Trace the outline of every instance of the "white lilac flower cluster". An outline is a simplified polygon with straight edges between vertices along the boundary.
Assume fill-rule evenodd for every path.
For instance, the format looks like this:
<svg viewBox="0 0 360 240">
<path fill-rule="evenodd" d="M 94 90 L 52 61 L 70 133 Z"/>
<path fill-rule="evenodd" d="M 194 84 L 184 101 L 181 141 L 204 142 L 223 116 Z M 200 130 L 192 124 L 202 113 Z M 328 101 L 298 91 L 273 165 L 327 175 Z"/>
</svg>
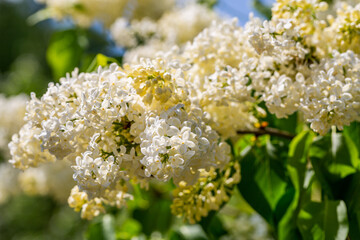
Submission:
<svg viewBox="0 0 360 240">
<path fill-rule="evenodd" d="M 246 34 L 243 28 L 237 26 L 237 20 L 218 23 L 214 22 L 211 26 L 196 36 L 193 42 L 187 44 L 182 52 L 175 54 L 174 58 L 186 63 L 191 67 L 188 72 L 189 76 L 189 85 L 193 86 L 190 96 L 192 100 L 207 112 L 209 118 L 212 123 L 212 127 L 216 130 L 225 138 L 236 135 L 236 131 L 242 129 L 249 129 L 253 128 L 253 124 L 257 122 L 257 117 L 265 113 L 255 105 L 256 99 L 252 94 L 251 78 L 246 71 L 245 67 L 252 66 L 257 56 L 256 52 L 249 42 Z"/>
<path fill-rule="evenodd" d="M 358 41 L 355 22 L 360 20 L 360 14 L 357 14 L 358 5 L 353 8 L 344 4 L 342 9 L 338 11 L 336 17 L 328 16 L 328 23 L 316 17 L 327 8 L 327 3 L 318 1 L 278 0 L 273 9 L 273 19 L 269 22 L 264 22 L 260 28 L 252 28 L 250 41 L 259 54 L 260 59 L 270 57 L 273 66 L 269 66 L 270 73 L 267 78 L 262 79 L 264 88 L 259 94 L 265 102 L 270 112 L 276 114 L 277 117 L 285 117 L 297 111 L 301 112 L 305 120 L 311 123 L 310 127 L 315 131 L 323 135 L 327 133 L 331 126 L 335 125 L 341 130 L 344 125 L 348 125 L 353 121 L 359 121 L 360 116 L 359 107 L 359 85 L 360 81 L 358 77 L 359 63 L 359 56 L 352 46 Z M 330 40 L 335 38 L 336 44 L 332 44 Z"/>
<path fill-rule="evenodd" d="M 330 50 L 335 49 L 344 52 L 348 50 L 351 50 L 359 54 L 360 52 L 358 47 L 360 43 L 360 38 L 358 32 L 360 29 L 359 21 L 360 15 L 360 4 L 352 6 L 346 3 L 336 4 L 338 5 L 336 18 L 330 15 L 328 18 L 330 25 L 323 30 L 326 34 Z"/>
<path fill-rule="evenodd" d="M 224 137 L 234 136 L 238 130 L 251 128 L 264 114 L 264 110 L 258 107 L 259 103 L 264 102 L 268 110 L 279 118 L 286 118 L 293 113 L 300 112 L 306 122 L 311 123 L 310 127 L 315 131 L 325 135 L 333 124 L 341 130 L 344 125 L 348 125 L 353 121 L 359 121 L 359 78 L 357 77 L 359 57 L 356 50 L 352 51 L 352 44 L 356 44 L 358 35 L 356 20 L 360 20 L 360 14 L 356 14 L 359 5 L 352 7 L 345 5 L 338 12 L 338 16 L 334 18 L 328 17 L 329 21 L 321 20 L 316 16 L 327 9 L 327 4 L 319 1 L 278 0 L 273 9 L 273 18 L 269 21 L 262 22 L 258 19 L 251 18 L 244 28 L 236 26 L 236 21 L 215 23 L 197 36 L 192 43 L 188 43 L 182 51 L 174 52 L 172 57 L 189 65 L 189 83 L 192 87 L 190 93 L 191 100 L 199 105 L 208 115 L 212 127 Z M 344 49 L 344 44 L 327 44 L 329 36 L 319 31 L 329 31 L 335 27 L 339 30 L 334 38 L 350 41 Z"/>
<path fill-rule="evenodd" d="M 187 113 L 182 105 L 176 105 L 175 108 L 170 109 L 159 116 L 149 116 L 146 120 L 146 129 L 140 135 L 141 141 L 140 148 L 144 156 L 140 162 L 145 166 L 145 174 L 149 177 L 154 175 L 157 179 L 166 180 L 172 178 L 176 184 L 186 179 L 187 184 L 193 184 L 198 177 L 199 169 L 207 169 L 213 166 L 223 165 L 227 160 L 226 156 L 230 149 L 226 143 L 222 142 L 219 145 L 216 140 L 220 138 L 215 131 L 202 120 L 204 117 L 201 109 L 195 109 Z"/>
<path fill-rule="evenodd" d="M 304 118 L 311 123 L 311 128 L 322 134 L 326 134 L 331 126 L 335 126 L 342 131 L 344 125 L 349 125 L 354 121 L 360 121 L 360 59 L 354 52 L 350 51 L 342 53 L 334 51 L 331 59 L 323 59 L 312 71 L 311 78 L 306 80 L 307 82 L 304 87 L 304 94 L 300 101 L 300 109 L 304 114 Z"/>
<path fill-rule="evenodd" d="M 308 48 L 313 48 L 312 51 L 314 51 L 313 55 L 321 59 L 328 56 L 330 54 L 335 50 L 342 52 L 349 50 L 359 53 L 358 49 L 359 39 L 358 33 L 359 27 L 358 21 L 360 13 L 360 6 L 358 1 L 333 1 L 329 8 L 328 3 L 317 0 L 295 1 L 297 0 L 281 0 L 276 3 L 273 8 L 273 16 L 272 21 L 285 20 L 289 21 L 295 27 L 293 27 L 301 38 L 300 42 Z"/>
<path fill-rule="evenodd" d="M 146 186 L 148 181 L 154 178 L 163 181 L 173 179 L 175 183 L 184 182 L 190 185 L 196 182 L 200 171 L 212 168 L 221 169 L 230 161 L 230 148 L 208 124 L 203 110 L 190 102 L 188 95 L 189 91 L 185 72 L 188 66 L 175 61 L 158 58 L 153 60 L 144 60 L 138 65 L 126 65 L 122 68 L 114 64 L 107 69 L 100 69 L 93 73 L 80 73 L 76 71 L 61 80 L 59 84 L 50 84 L 47 92 L 40 100 L 33 95 L 27 106 L 25 119 L 26 123 L 9 145 L 12 156 L 11 163 L 22 170 L 50 162 L 69 161 L 74 172 L 73 176 L 78 186 L 73 190 L 69 203 L 77 209 L 83 209 L 83 217 L 90 218 L 103 211 L 100 206 L 107 204 L 120 206 L 125 202 L 120 199 L 131 198 L 126 191 L 129 181 Z"/>
</svg>

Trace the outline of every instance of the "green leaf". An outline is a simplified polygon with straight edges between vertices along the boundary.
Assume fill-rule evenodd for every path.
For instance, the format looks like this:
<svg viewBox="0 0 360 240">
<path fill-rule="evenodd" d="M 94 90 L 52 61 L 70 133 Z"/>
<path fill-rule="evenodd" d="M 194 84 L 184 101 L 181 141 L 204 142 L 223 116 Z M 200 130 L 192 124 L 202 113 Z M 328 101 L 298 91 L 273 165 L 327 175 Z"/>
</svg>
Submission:
<svg viewBox="0 0 360 240">
<path fill-rule="evenodd" d="M 75 67 L 79 66 L 86 43 L 84 39 L 80 36 L 76 30 L 70 29 L 72 30 L 68 30 L 57 32 L 53 35 L 50 41 L 47 51 L 47 61 L 52 70 L 55 79 L 59 79 L 60 77 L 64 77 L 67 72 L 73 71 Z"/>
<path fill-rule="evenodd" d="M 349 213 L 349 238 L 352 239 L 356 239 L 359 235 L 360 237 L 360 211 L 356 211 L 356 212 Z"/>
<path fill-rule="evenodd" d="M 289 148 L 288 159 L 288 163 L 287 167 L 290 174 L 290 177 L 294 186 L 296 190 L 302 190 L 305 178 L 307 159 L 307 155 L 314 136 L 313 132 L 305 131 L 295 137 L 290 144 Z"/>
<path fill-rule="evenodd" d="M 349 229 L 348 223 L 346 206 L 343 201 L 334 201 L 326 200 L 320 203 L 315 202 L 311 202 L 306 205 L 301 211 L 299 215 L 298 224 L 299 228 L 304 239 L 315 239 L 324 240 L 331 239 L 342 240 L 346 239 Z"/>
<path fill-rule="evenodd" d="M 295 137 L 290 144 L 288 156 L 287 167 L 295 192 L 292 200 L 290 205 L 287 209 L 285 213 L 278 226 L 278 239 L 301 239 L 300 233 L 297 227 L 297 217 L 300 210 L 301 204 L 307 199 L 305 182 L 307 158 L 308 151 L 312 141 L 314 134 L 308 131 L 304 131 Z"/>
<path fill-rule="evenodd" d="M 286 190 L 285 194 L 280 198 L 276 206 L 275 211 L 275 219 L 277 219 L 277 223 L 278 221 L 279 223 L 286 213 L 294 198 L 295 193 L 295 189 L 292 187 L 288 187 Z"/>
<path fill-rule="evenodd" d="M 293 134 L 296 134 L 298 122 L 298 115 L 299 114 L 295 113 L 285 118 L 279 118 L 273 117 L 273 123 L 276 128 L 289 132 Z"/>
<path fill-rule="evenodd" d="M 102 54 L 97 54 L 93 60 L 88 67 L 87 66 L 86 72 L 92 72 L 96 70 L 99 66 L 103 67 L 107 67 L 108 66 L 112 63 L 116 63 L 119 65 L 121 64 L 114 58 L 108 57 Z"/>
<path fill-rule="evenodd" d="M 254 179 L 257 183 L 261 191 L 263 192 L 264 196 L 269 204 L 272 211 L 274 211 L 278 202 L 283 195 L 286 191 L 287 183 L 272 169 L 270 165 L 270 161 L 265 161 L 264 163 L 259 165 Z"/>
<path fill-rule="evenodd" d="M 314 169 L 324 191 L 331 200 L 344 200 L 347 207 L 350 232 L 350 237 L 355 239 L 360 235 L 359 224 L 360 220 L 359 216 L 360 210 L 360 188 L 359 157 L 358 146 L 354 143 L 358 141 L 359 136 L 356 136 L 357 126 L 353 125 L 349 128 L 345 129 L 343 133 L 333 133 L 324 137 L 318 138 L 310 152 L 310 156 Z"/>
<path fill-rule="evenodd" d="M 271 19 L 272 14 L 271 9 L 271 7 L 267 6 L 260 0 L 254 0 L 253 3 L 254 8 L 261 14 L 266 18 L 269 19 Z"/>
<path fill-rule="evenodd" d="M 233 150 L 234 148 L 234 155 L 236 156 L 240 156 L 240 155 L 244 150 L 244 149 L 253 145 L 254 143 L 253 138 L 254 140 L 254 134 L 244 134 L 246 135 L 242 135 L 239 139 L 234 145 Z"/>
<path fill-rule="evenodd" d="M 343 186 L 347 189 L 347 190 L 345 195 L 341 197 L 343 198 L 345 202 L 347 207 L 348 212 L 349 228 L 349 233 L 350 239 L 356 239 L 359 235 L 360 237 L 360 200 L 360 172 L 357 172 L 357 173 L 350 176 L 345 180 L 347 180 L 346 185 Z"/>
<path fill-rule="evenodd" d="M 169 240 L 184 240 L 184 236 L 178 231 L 175 231 L 173 230 L 169 232 L 168 237 Z"/>
<path fill-rule="evenodd" d="M 357 152 L 360 153 L 360 122 L 352 122 L 350 126 L 348 126 L 344 127 L 344 131 L 343 132 L 345 136 L 349 137 L 352 141 L 355 147 L 357 147 Z"/>
<path fill-rule="evenodd" d="M 351 139 L 347 135 L 333 132 L 333 134 L 322 137 L 318 137 L 311 146 L 309 156 L 317 177 L 327 195 L 332 199 L 340 199 L 346 189 L 343 186 L 346 177 L 357 172 L 359 160 L 357 149 Z"/>
<path fill-rule="evenodd" d="M 238 183 L 238 188 L 240 192 L 244 198 L 254 210 L 258 212 L 262 217 L 271 224 L 273 224 L 272 214 L 272 210 L 270 205 L 266 199 L 264 194 L 258 185 L 254 178 L 258 170 L 258 164 L 255 163 L 256 158 L 253 151 L 249 151 L 243 158 L 241 161 L 241 174 L 242 178 L 239 184 Z"/>
<path fill-rule="evenodd" d="M 261 215 L 275 228 L 285 211 L 292 198 L 293 191 L 289 185 L 289 181 L 285 173 L 286 172 L 284 155 L 286 158 L 286 147 L 282 148 L 280 144 L 270 142 L 270 138 L 268 136 L 258 140 L 258 141 L 253 148 L 245 148 L 240 155 L 243 156 L 241 160 L 241 174 L 242 178 L 240 183 L 238 184 L 238 188 L 244 198 L 254 210 L 255 210 Z"/>
</svg>

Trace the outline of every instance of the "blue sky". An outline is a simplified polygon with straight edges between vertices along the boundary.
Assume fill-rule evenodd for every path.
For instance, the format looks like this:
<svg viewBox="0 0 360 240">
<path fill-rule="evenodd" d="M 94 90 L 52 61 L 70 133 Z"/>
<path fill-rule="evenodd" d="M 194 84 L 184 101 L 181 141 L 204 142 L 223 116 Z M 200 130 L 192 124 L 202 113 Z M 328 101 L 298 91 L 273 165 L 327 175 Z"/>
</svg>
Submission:
<svg viewBox="0 0 360 240">
<path fill-rule="evenodd" d="M 234 17 L 238 17 L 240 25 L 244 25 L 247 22 L 249 13 L 253 11 L 256 16 L 261 16 L 257 13 L 256 13 L 252 6 L 252 0 L 219 0 L 216 10 L 222 14 L 229 15 L 227 16 Z M 274 1 L 275 3 L 275 0 L 262 0 L 264 4 L 271 6 Z"/>
</svg>

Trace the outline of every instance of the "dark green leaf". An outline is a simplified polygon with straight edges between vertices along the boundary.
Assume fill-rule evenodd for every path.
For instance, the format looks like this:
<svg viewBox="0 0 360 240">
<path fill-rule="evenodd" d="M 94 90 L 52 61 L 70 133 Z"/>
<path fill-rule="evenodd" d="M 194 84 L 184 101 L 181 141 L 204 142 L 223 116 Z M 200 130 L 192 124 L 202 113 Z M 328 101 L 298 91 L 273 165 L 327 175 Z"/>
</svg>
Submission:
<svg viewBox="0 0 360 240">
<path fill-rule="evenodd" d="M 158 199 L 157 201 L 152 203 L 147 209 L 135 209 L 133 213 L 133 217 L 142 225 L 143 231 L 146 235 L 150 235 L 152 232 L 157 231 L 164 233 L 168 230 L 171 225 L 172 221 L 172 217 L 170 209 L 171 201 L 162 199 Z M 157 215 L 159 217 L 153 217 Z"/>
<path fill-rule="evenodd" d="M 317 239 L 321 240 L 334 239 L 345 240 L 347 236 L 349 228 L 348 223 L 346 206 L 343 201 L 334 201 L 326 200 L 320 203 L 316 202 L 310 202 L 303 208 L 299 214 L 298 223 L 299 228 L 304 239 Z"/>
<path fill-rule="evenodd" d="M 352 132 L 347 129 L 342 133 L 333 133 L 324 137 L 318 138 L 310 152 L 311 159 L 314 169 L 324 191 L 330 199 L 341 199 L 345 201 L 348 211 L 348 215 L 350 231 L 350 235 L 353 239 L 354 236 L 358 237 L 360 233 L 359 227 L 360 197 L 360 184 L 359 161 L 359 154 L 358 149 L 354 141 L 357 141 L 357 136 L 352 133 L 358 130 L 352 125 L 353 131 Z"/>
<path fill-rule="evenodd" d="M 353 142 L 357 148 L 357 149 L 360 154 L 360 122 L 354 122 L 349 126 L 344 127 L 344 134 L 351 138 Z"/>
<path fill-rule="evenodd" d="M 287 183 L 272 169 L 270 165 L 270 161 L 266 161 L 263 163 L 259 165 L 258 168 L 254 177 L 255 182 L 257 183 L 260 189 L 263 193 L 273 212 L 275 209 L 277 204 L 281 197 L 285 194 L 286 190 Z"/>
<path fill-rule="evenodd" d="M 254 0 L 253 3 L 255 9 L 266 18 L 269 19 L 271 19 L 272 14 L 271 9 L 271 7 L 267 6 L 260 0 Z"/>
<path fill-rule="evenodd" d="M 275 213 L 275 218 L 279 221 L 282 219 L 288 209 L 294 198 L 295 193 L 295 189 L 292 187 L 288 187 L 286 190 L 285 194 L 280 198 L 276 206 Z"/>
<path fill-rule="evenodd" d="M 171 231 L 168 235 L 168 239 L 171 240 L 184 240 L 184 236 L 178 231 Z"/>
<path fill-rule="evenodd" d="M 258 185 L 254 178 L 258 170 L 258 165 L 255 161 L 256 159 L 253 151 L 249 151 L 243 158 L 241 161 L 241 174 L 242 178 L 238 186 L 239 190 L 244 198 L 251 206 L 254 209 L 271 224 L 273 224 L 272 214 L 272 210 L 270 204 L 268 203 L 264 194 Z"/>
<path fill-rule="evenodd" d="M 360 172 L 357 172 L 357 173 L 350 176 L 346 179 L 347 183 L 343 187 L 347 189 L 346 193 L 342 198 L 345 202 L 347 207 L 348 213 L 349 227 L 349 231 L 350 239 L 356 239 L 359 235 L 360 237 Z"/>
<path fill-rule="evenodd" d="M 306 170 L 307 158 L 307 154 L 313 138 L 314 134 L 308 131 L 304 131 L 295 137 L 290 144 L 288 156 L 289 156 L 288 163 L 287 167 L 290 174 L 290 177 L 293 183 L 295 188 L 297 191 L 302 189 L 304 183 Z"/>
<path fill-rule="evenodd" d="M 273 117 L 273 123 L 276 128 L 289 132 L 296 135 L 298 122 L 298 117 L 297 113 L 295 113 L 285 118 L 279 118 Z"/>
<path fill-rule="evenodd" d="M 349 213 L 349 238 L 352 239 L 357 239 L 360 235 L 360 211 L 356 211 L 356 212 Z"/>
<path fill-rule="evenodd" d="M 332 199 L 340 199 L 346 189 L 343 186 L 346 177 L 357 172 L 359 159 L 358 156 L 357 149 L 351 139 L 347 136 L 343 134 L 333 132 L 333 134 L 322 137 L 318 137 L 311 146 L 309 156 L 317 177 L 322 185 L 323 188 L 327 195 Z"/>
<path fill-rule="evenodd" d="M 302 239 L 296 223 L 297 218 L 302 202 L 304 202 L 307 197 L 306 194 L 306 190 L 304 187 L 306 173 L 307 155 L 310 145 L 314 136 L 313 132 L 304 131 L 295 137 L 290 144 L 289 152 L 289 156 L 287 164 L 287 168 L 295 191 L 293 197 L 292 201 L 285 213 L 278 226 L 278 239 Z"/>
<path fill-rule="evenodd" d="M 97 222 L 89 225 L 87 231 L 85 232 L 85 236 L 84 236 L 86 240 L 106 240 L 104 236 L 102 225 L 102 223 L 101 222 Z"/>
<path fill-rule="evenodd" d="M 273 144 L 268 136 L 260 139 L 251 149 L 247 148 L 243 149 L 241 164 L 241 173 L 242 177 L 241 182 L 237 185 L 242 195 L 247 202 L 274 227 L 275 227 L 285 211 L 284 208 L 287 208 L 287 206 L 291 200 L 293 192 L 289 187 L 289 183 L 285 173 L 285 160 L 282 152 L 287 150 L 285 146 L 284 150 L 279 143 Z"/>
</svg>

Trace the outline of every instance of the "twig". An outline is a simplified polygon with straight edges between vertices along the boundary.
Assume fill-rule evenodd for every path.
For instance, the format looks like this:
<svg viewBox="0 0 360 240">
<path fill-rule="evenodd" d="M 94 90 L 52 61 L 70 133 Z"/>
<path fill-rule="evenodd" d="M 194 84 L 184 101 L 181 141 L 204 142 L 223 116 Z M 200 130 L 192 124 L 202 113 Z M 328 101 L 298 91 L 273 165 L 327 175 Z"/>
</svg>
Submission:
<svg viewBox="0 0 360 240">
<path fill-rule="evenodd" d="M 293 139 L 295 136 L 292 134 L 288 132 L 284 131 L 274 128 L 268 127 L 264 127 L 266 128 L 261 128 L 254 130 L 249 130 L 237 131 L 237 134 L 253 134 L 256 136 L 264 135 L 269 134 L 269 135 L 281 137 L 289 139 Z"/>
</svg>

